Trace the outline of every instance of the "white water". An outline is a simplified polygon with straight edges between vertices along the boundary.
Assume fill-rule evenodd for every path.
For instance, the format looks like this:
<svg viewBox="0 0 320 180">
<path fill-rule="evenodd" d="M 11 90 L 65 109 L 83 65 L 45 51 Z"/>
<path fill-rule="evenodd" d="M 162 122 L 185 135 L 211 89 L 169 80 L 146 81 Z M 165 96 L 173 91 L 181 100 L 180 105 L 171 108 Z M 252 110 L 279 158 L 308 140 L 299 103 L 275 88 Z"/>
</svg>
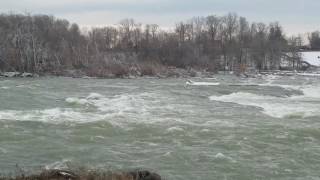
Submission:
<svg viewBox="0 0 320 180">
<path fill-rule="evenodd" d="M 102 120 L 104 116 L 93 113 L 79 112 L 72 109 L 52 108 L 54 109 L 34 110 L 30 110 L 20 111 L 12 110 L 0 111 L 0 119 L 4 120 L 25 121 L 36 121 L 50 123 L 75 122 L 84 123 L 85 123 Z"/>
<path fill-rule="evenodd" d="M 228 76 L 219 76 L 215 79 L 192 79 L 197 85 L 185 86 L 186 79 L 157 79 L 115 80 L 56 78 L 30 79 L 11 79 L 0 81 L 0 87 L 9 87 L 9 89 L 0 89 L 0 172 L 13 172 L 16 164 L 27 169 L 47 168 L 86 167 L 90 169 L 133 169 L 137 168 L 154 170 L 167 179 L 177 180 L 184 179 L 277 179 L 317 179 L 320 167 L 318 160 L 320 155 L 319 144 L 319 128 L 320 80 L 314 77 L 291 76 L 293 77 L 267 76 L 247 79 Z"/>
<path fill-rule="evenodd" d="M 305 117 L 320 116 L 320 86 L 303 86 L 289 85 L 273 84 L 270 82 L 266 84 L 259 84 L 259 86 L 279 87 L 287 89 L 299 90 L 303 92 L 303 95 L 298 95 L 287 97 L 280 97 L 249 93 L 247 92 L 236 92 L 231 94 L 219 96 L 209 96 L 210 100 L 240 104 L 240 105 L 251 106 L 257 107 L 262 109 L 262 112 L 270 116 L 278 118 L 290 117 L 292 116 Z"/>
<path fill-rule="evenodd" d="M 197 81 L 199 82 L 188 80 L 186 83 L 186 85 L 197 86 L 217 86 L 221 84 L 217 82 L 207 82 Z"/>
</svg>

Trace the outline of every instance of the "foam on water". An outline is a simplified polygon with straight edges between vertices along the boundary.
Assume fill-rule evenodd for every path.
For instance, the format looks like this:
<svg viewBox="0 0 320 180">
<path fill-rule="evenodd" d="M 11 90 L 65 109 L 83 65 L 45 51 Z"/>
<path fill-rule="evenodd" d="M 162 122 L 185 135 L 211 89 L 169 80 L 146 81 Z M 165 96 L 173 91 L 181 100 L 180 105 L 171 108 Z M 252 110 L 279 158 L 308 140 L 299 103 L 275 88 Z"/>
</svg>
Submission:
<svg viewBox="0 0 320 180">
<path fill-rule="evenodd" d="M 189 80 L 186 82 L 186 85 L 197 86 L 217 86 L 221 84 L 217 82 L 197 82 Z"/>
<path fill-rule="evenodd" d="M 320 74 L 316 73 L 297 73 L 297 75 L 302 76 L 316 77 L 320 77 Z"/>
<path fill-rule="evenodd" d="M 0 147 L 0 155 L 2 153 L 3 154 L 7 154 L 9 152 L 4 148 Z"/>
<path fill-rule="evenodd" d="M 166 130 L 169 132 L 180 132 L 184 131 L 184 129 L 180 127 L 171 127 Z"/>
<path fill-rule="evenodd" d="M 69 165 L 68 167 L 68 163 L 72 162 L 71 161 L 67 159 L 63 159 L 62 161 L 57 161 L 47 165 L 45 167 L 46 170 L 55 170 L 55 169 L 59 170 L 68 169 Z"/>
<path fill-rule="evenodd" d="M 95 99 L 95 100 L 103 98 L 104 96 L 98 93 L 90 93 L 88 97 L 85 99 Z"/>
<path fill-rule="evenodd" d="M 104 98 L 96 100 L 91 101 L 91 103 L 95 106 L 101 111 L 107 113 L 117 113 L 120 115 L 126 113 L 144 113 L 146 108 L 145 101 L 142 96 L 143 95 L 122 94 L 121 95 L 117 95 L 109 98 Z"/>
<path fill-rule="evenodd" d="M 52 109 L 36 110 L 22 111 L 8 110 L 4 111 L 0 111 L 0 120 L 5 120 L 26 121 L 35 121 L 52 123 L 69 122 L 76 122 L 83 123 L 97 121 L 101 120 L 105 117 L 104 116 L 97 114 L 93 113 L 79 112 L 69 109 L 54 108 Z"/>
<path fill-rule="evenodd" d="M 107 115 L 122 114 L 126 112 L 132 112 L 141 113 L 145 112 L 146 104 L 146 100 L 144 99 L 152 96 L 146 93 L 136 94 L 122 94 L 109 97 L 107 97 L 97 93 L 90 93 L 90 95 L 85 98 L 68 98 L 67 97 L 66 102 L 72 104 L 86 105 L 90 105 L 95 107 L 100 111 Z"/>
<path fill-rule="evenodd" d="M 91 105 L 95 104 L 95 102 L 93 102 L 101 99 L 105 97 L 104 96 L 100 94 L 96 93 L 91 93 L 85 98 L 70 97 L 65 99 L 66 102 L 72 104 L 86 105 L 90 105 L 91 103 Z"/>
<path fill-rule="evenodd" d="M 226 156 L 222 153 L 217 153 L 215 156 L 215 158 L 220 159 L 226 159 Z"/>
<path fill-rule="evenodd" d="M 316 86 L 310 86 L 305 88 L 301 87 L 299 89 L 303 91 L 304 95 L 299 96 L 285 97 L 278 97 L 272 96 L 260 95 L 244 92 L 238 92 L 227 95 L 217 96 L 211 96 L 210 99 L 216 101 L 234 103 L 242 105 L 259 107 L 263 109 L 262 112 L 270 116 L 278 118 L 288 117 L 292 117 L 296 116 L 301 117 L 320 116 L 319 108 L 320 110 L 320 87 Z"/>
<path fill-rule="evenodd" d="M 35 121 L 51 123 L 61 123 L 65 122 L 84 123 L 99 121 L 104 121 L 106 120 L 119 125 L 119 119 L 114 119 L 124 117 L 125 121 L 132 121 L 139 120 L 139 122 L 150 121 L 151 112 L 154 108 L 158 108 L 157 103 L 158 101 L 154 94 L 146 93 L 131 94 L 125 93 L 108 97 L 97 93 L 91 93 L 86 97 L 82 98 L 76 97 L 70 97 L 65 99 L 65 103 L 72 105 L 80 105 L 76 108 L 71 106 L 68 108 L 59 108 L 61 107 L 47 109 L 25 110 L 4 110 L 0 111 L 0 120 L 29 121 Z M 155 120 L 151 122 L 157 122 L 157 118 Z"/>
<path fill-rule="evenodd" d="M 93 122 L 98 121 L 107 120 L 116 123 L 113 119 L 116 117 L 126 117 L 125 119 L 133 120 L 139 117 L 139 121 L 143 121 L 151 113 L 150 110 L 158 107 L 153 106 L 155 102 L 159 102 L 152 96 L 154 95 L 148 93 L 132 94 L 121 94 L 109 97 L 107 97 L 97 93 L 90 93 L 87 97 L 83 98 L 71 97 L 65 99 L 65 102 L 71 105 L 79 105 L 78 109 L 73 107 L 67 108 L 52 108 L 48 109 L 26 110 L 22 111 L 16 110 L 4 110 L 0 111 L 0 120 L 30 121 L 36 121 L 52 123 L 70 122 L 81 123 Z M 87 106 L 96 107 L 88 109 Z"/>
<path fill-rule="evenodd" d="M 307 86 L 300 89 L 303 91 L 305 97 L 307 98 L 311 98 L 320 99 L 320 86 Z"/>
<path fill-rule="evenodd" d="M 275 75 L 266 75 L 261 77 L 266 82 L 262 83 L 257 83 L 253 82 L 252 83 L 253 79 L 248 79 L 247 82 L 237 83 L 239 84 L 232 83 L 234 84 L 229 84 L 229 86 L 252 86 L 269 87 L 278 87 L 289 90 L 297 90 L 301 91 L 303 87 L 300 85 L 296 85 L 282 84 L 276 83 L 277 80 L 281 78 L 281 76 Z M 295 78 L 294 76 L 293 78 Z"/>
<path fill-rule="evenodd" d="M 86 99 L 74 98 L 66 98 L 66 102 L 70 103 L 71 104 L 77 104 L 84 105 L 89 103 Z"/>
</svg>

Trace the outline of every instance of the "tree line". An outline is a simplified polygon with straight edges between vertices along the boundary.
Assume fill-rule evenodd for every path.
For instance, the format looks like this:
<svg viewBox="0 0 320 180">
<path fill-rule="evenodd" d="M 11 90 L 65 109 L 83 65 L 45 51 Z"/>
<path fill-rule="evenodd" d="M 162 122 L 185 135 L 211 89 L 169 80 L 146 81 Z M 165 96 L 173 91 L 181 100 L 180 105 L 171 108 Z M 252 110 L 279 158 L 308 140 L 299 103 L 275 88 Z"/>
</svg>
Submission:
<svg viewBox="0 0 320 180">
<path fill-rule="evenodd" d="M 149 24 L 143 25 L 132 19 L 124 19 L 117 25 L 91 29 L 85 32 L 81 31 L 77 24 L 71 23 L 64 19 L 60 19 L 47 15 L 11 14 L 0 14 L 0 71 L 9 71 L 60 74 L 67 70 L 78 70 L 90 76 L 103 76 L 110 74 L 117 76 L 122 76 L 130 74 L 143 75 L 154 75 L 158 70 L 171 68 L 194 69 L 213 72 L 220 70 L 229 70 L 241 72 L 250 67 L 260 70 L 277 69 L 281 68 L 281 59 L 287 58 L 294 68 L 299 68 L 299 51 L 303 44 L 303 38 L 298 36 L 286 37 L 280 24 L 276 22 L 268 24 L 262 23 L 249 23 L 245 17 L 240 17 L 234 13 L 230 13 L 224 16 L 195 17 L 186 21 L 176 23 L 174 30 L 163 30 L 156 24 Z M 320 34 L 317 30 L 309 36 L 310 46 L 314 49 L 320 49 Z"/>
</svg>

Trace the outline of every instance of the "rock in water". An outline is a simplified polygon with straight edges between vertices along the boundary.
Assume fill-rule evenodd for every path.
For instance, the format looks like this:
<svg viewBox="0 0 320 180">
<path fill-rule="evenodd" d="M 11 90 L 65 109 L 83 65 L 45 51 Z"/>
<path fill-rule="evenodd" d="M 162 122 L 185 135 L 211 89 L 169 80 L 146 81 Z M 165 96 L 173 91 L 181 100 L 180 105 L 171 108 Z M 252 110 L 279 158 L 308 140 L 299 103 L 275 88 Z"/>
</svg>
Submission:
<svg viewBox="0 0 320 180">
<path fill-rule="evenodd" d="M 71 171 L 61 170 L 53 170 L 47 173 L 49 174 L 47 176 L 51 178 L 62 179 L 70 179 L 68 180 L 74 179 L 78 179 L 78 176 L 72 172 Z"/>
<path fill-rule="evenodd" d="M 132 172 L 128 173 L 131 175 L 132 175 L 133 179 L 138 180 L 161 180 L 161 176 L 155 173 L 154 173 L 147 171 L 134 171 Z"/>
</svg>

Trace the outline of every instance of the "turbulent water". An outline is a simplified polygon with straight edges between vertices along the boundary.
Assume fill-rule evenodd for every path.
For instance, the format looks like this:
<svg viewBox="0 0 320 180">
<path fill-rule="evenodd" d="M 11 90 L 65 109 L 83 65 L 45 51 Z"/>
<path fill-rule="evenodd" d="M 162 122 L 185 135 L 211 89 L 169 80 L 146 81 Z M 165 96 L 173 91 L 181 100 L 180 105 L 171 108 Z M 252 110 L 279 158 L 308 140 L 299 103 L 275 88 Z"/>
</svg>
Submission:
<svg viewBox="0 0 320 180">
<path fill-rule="evenodd" d="M 36 170 L 42 167 L 48 168 L 81 167 L 104 169 L 134 169 L 139 168 L 152 170 L 157 172 L 167 179 L 176 180 L 234 179 L 238 180 L 259 179 L 299 179 L 304 180 L 320 178 L 320 77 L 294 76 L 290 77 L 268 76 L 252 79 L 242 79 L 232 76 L 217 76 L 216 79 L 142 79 L 119 79 L 113 80 L 54 78 L 22 79 L 0 79 L 0 173 L 14 173 L 18 165 L 26 170 Z"/>
</svg>

